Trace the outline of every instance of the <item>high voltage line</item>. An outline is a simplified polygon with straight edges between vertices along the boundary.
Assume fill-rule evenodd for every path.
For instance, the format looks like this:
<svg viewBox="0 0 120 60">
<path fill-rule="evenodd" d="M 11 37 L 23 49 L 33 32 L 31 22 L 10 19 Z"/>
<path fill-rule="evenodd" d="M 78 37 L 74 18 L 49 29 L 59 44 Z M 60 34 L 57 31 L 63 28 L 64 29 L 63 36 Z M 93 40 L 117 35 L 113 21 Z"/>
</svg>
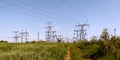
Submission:
<svg viewBox="0 0 120 60">
<path fill-rule="evenodd" d="M 0 26 L 0 27 L 5 28 L 17 28 L 15 27 L 22 28 L 35 28 L 33 29 L 38 28 L 44 28 L 41 26 L 14 26 L 8 25 L 6 26 L 2 27 L 4 26 Z"/>
<path fill-rule="evenodd" d="M 62 17 L 62 16 L 57 16 L 58 15 L 50 14 L 49 12 L 40 8 L 34 7 L 33 5 L 24 2 L 19 0 L 14 0 L 22 4 L 25 6 L 31 7 L 31 9 L 30 8 L 26 8 L 21 6 L 16 6 L 15 4 L 12 3 L 10 3 L 4 0 L 0 0 L 2 2 L 8 5 L 10 5 L 15 7 L 24 10 L 24 11 L 31 12 L 32 14 L 28 13 L 26 14 L 26 12 L 22 12 L 23 13 L 27 15 L 34 16 L 34 17 L 37 17 L 37 18 L 40 17 L 40 16 L 43 16 L 46 17 L 47 19 L 57 19 L 60 18 L 61 20 L 68 20 L 68 19 L 66 19 L 65 17 Z M 12 8 L 2 7 L 2 6 L 0 6 L 1 7 L 5 9 L 13 10 L 17 12 L 21 12 L 21 11 L 18 11 L 18 10 L 13 9 L 13 8 L 11 9 Z M 34 10 L 32 10 L 32 9 L 36 9 L 39 10 L 39 11 L 34 11 Z M 42 13 L 40 11 L 42 11 Z M 35 16 L 37 14 L 37 16 Z M 38 15 L 40 15 L 39 17 Z M 44 19 L 43 17 L 42 19 Z M 75 10 L 74 8 L 73 8 Z M 43 12 L 45 12 L 43 13 Z M 47 13 L 45 14 L 45 13 Z M 35 14 L 33 15 L 33 14 Z M 76 10 L 77 11 L 77 10 Z M 48 14 L 49 14 L 49 15 Z M 37 17 L 38 16 L 38 17 Z"/>
<path fill-rule="evenodd" d="M 42 18 L 40 16 L 34 14 L 34 12 L 32 11 L 32 14 L 29 13 L 26 13 L 27 12 L 19 11 L 20 10 L 14 9 L 14 8 L 5 7 L 3 4 L 2 6 L 0 5 L 0 7 L 9 11 L 13 11 L 13 12 L 21 13 L 32 17 L 35 17 L 40 19 L 45 19 L 45 18 Z M 8 3 L 9 2 L 3 1 L 3 0 L 0 0 L 2 2 L 8 5 L 11 5 L 11 4 Z M 17 8 L 19 8 L 24 10 L 24 8 L 23 7 L 17 7 Z M 12 4 L 12 6 L 15 6 Z M 15 7 L 16 7 L 16 6 Z"/>
<path fill-rule="evenodd" d="M 56 19 L 56 18 L 42 13 L 38 11 L 36 11 L 22 7 L 23 6 L 17 6 L 14 4 L 12 4 L 6 1 L 0 0 L 2 2 L 8 5 L 11 5 L 18 8 L 23 9 L 23 10 L 28 11 L 34 14 L 40 15 L 46 17 L 50 19 Z M 8 9 L 8 8 L 7 7 L 7 9 Z M 40 16 L 39 15 L 39 17 L 40 17 Z"/>
<path fill-rule="evenodd" d="M 24 12 L 22 12 L 18 10 L 10 8 L 3 6 L 0 5 L 1 8 L 6 10 L 15 12 L 24 14 L 30 16 L 32 16 L 33 18 L 33 16 L 38 18 L 38 17 L 31 14 L 27 14 Z"/>
<path fill-rule="evenodd" d="M 86 15 L 76 9 L 70 4 L 68 3 L 64 0 L 58 0 L 61 1 L 63 4 L 64 2 L 64 5 L 68 6 L 70 8 L 76 13 L 80 16 L 81 15 L 88 20 Z"/>
<path fill-rule="evenodd" d="M 31 12 L 35 14 L 41 15 L 42 16 L 46 16 L 48 18 L 53 18 L 49 16 L 36 11 L 29 9 L 19 6 L 13 5 L 15 4 L 10 4 L 10 3 L 6 1 L 0 0 L 1 1 L 4 3 L 9 4 L 7 5 L 11 5 L 18 8 Z"/>
<path fill-rule="evenodd" d="M 106 12 L 105 12 L 95 0 L 92 0 L 95 4 L 103 13 L 103 14 L 107 16 Z"/>
<path fill-rule="evenodd" d="M 35 8 L 35 9 L 38 9 L 39 11 L 35 11 L 31 9 L 25 8 L 21 6 L 17 6 L 15 4 L 10 3 L 4 0 L 0 0 L 1 1 L 4 3 L 8 4 L 8 5 L 12 5 L 13 6 L 25 10 L 25 11 L 28 11 L 34 14 L 37 14 L 42 16 L 44 16 L 50 19 L 55 19 L 56 17 L 61 18 L 63 19 L 63 17 L 54 15 L 54 16 L 50 16 L 49 12 L 40 8 L 35 7 L 32 5 L 19 0 L 14 0 L 26 6 L 30 7 L 34 9 Z M 65 1 L 65 0 L 59 0 L 62 2 L 67 6 L 72 9 L 73 11 L 76 12 L 77 14 L 84 16 L 86 18 L 86 16 L 84 14 L 81 14 L 81 12 L 79 12 L 77 9 L 74 8 L 74 7 Z M 95 6 L 101 10 L 101 12 L 103 12 L 104 15 L 103 17 L 107 16 L 106 12 L 99 6 L 99 4 L 97 4 L 97 2 L 95 0 L 89 0 L 94 3 Z M 39 12 L 41 11 L 44 12 L 44 13 Z M 0 7 L 4 8 L 4 7 L 1 6 Z M 5 8 L 5 9 L 8 9 L 8 8 Z M 27 15 L 30 15 L 30 14 L 27 14 Z M 45 13 L 47 13 L 46 15 Z M 19 11 L 20 12 L 20 11 Z M 49 15 L 48 14 L 49 14 Z M 33 16 L 33 15 L 32 16 Z"/>
<path fill-rule="evenodd" d="M 102 16 L 105 18 L 106 21 L 106 17 L 108 20 L 108 15 L 107 14 L 99 4 L 94 0 L 88 0 L 94 3 L 95 7 L 99 9 L 103 14 Z"/>
<path fill-rule="evenodd" d="M 14 0 L 26 6 L 31 7 L 31 8 L 36 9 L 45 13 L 48 13 L 45 15 L 49 15 L 47 14 L 54 16 L 52 17 L 62 18 L 60 19 L 65 19 L 65 18 L 61 16 L 57 16 L 53 14 L 51 14 L 47 11 L 40 8 L 34 6 L 30 4 L 24 2 L 20 0 Z"/>
</svg>

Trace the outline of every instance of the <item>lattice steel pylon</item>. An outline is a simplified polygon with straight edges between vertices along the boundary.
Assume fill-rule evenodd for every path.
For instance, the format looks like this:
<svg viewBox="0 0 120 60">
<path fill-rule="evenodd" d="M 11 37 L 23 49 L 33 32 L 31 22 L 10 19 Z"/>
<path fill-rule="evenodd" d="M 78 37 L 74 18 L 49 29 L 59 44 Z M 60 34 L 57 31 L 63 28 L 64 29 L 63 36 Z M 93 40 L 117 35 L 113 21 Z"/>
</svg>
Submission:
<svg viewBox="0 0 120 60">
<path fill-rule="evenodd" d="M 91 26 L 88 24 L 79 24 L 74 27 L 78 27 L 78 29 L 76 30 L 74 30 L 74 35 L 77 37 L 75 37 L 77 41 L 81 40 L 79 41 L 84 40 L 86 39 L 87 32 L 86 34 L 86 31 L 88 31 L 84 28 L 87 26 Z"/>
<path fill-rule="evenodd" d="M 29 33 L 29 31 L 28 33 L 26 29 L 24 33 L 25 35 L 25 41 L 27 42 L 28 41 Z"/>
<path fill-rule="evenodd" d="M 28 30 L 23 31 L 22 29 L 20 33 L 19 32 L 19 36 L 21 39 L 21 43 L 29 41 L 28 40 L 29 34 L 30 33 L 26 31 Z"/>
<path fill-rule="evenodd" d="M 53 27 L 51 22 L 47 22 L 47 27 L 44 28 L 47 28 L 46 35 L 46 41 L 50 42 L 54 42 L 55 41 L 56 31 L 53 30 L 54 26 Z"/>
<path fill-rule="evenodd" d="M 23 44 L 24 33 L 22 29 L 21 32 L 19 33 L 20 35 L 21 41 Z"/>
<path fill-rule="evenodd" d="M 15 33 L 14 37 L 13 37 L 16 43 L 18 42 L 19 37 L 18 32 L 20 31 L 13 31 L 14 35 Z"/>
</svg>

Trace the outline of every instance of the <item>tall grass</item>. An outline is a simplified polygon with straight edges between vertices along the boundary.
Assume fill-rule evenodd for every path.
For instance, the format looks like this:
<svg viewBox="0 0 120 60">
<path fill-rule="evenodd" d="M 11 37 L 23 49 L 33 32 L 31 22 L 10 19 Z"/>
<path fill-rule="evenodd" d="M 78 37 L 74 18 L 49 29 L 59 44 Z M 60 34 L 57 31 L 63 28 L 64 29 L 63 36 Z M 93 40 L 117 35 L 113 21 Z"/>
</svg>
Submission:
<svg viewBox="0 0 120 60">
<path fill-rule="evenodd" d="M 70 49 L 71 55 L 71 60 L 84 60 L 82 56 L 82 54 L 79 48 L 78 49 L 75 45 L 71 45 Z"/>
<path fill-rule="evenodd" d="M 49 43 L 43 42 L 45 43 L 41 42 L 43 43 L 0 43 L 0 60 L 64 60 L 64 55 L 65 57 L 66 53 L 67 44 L 61 43 Z"/>
</svg>

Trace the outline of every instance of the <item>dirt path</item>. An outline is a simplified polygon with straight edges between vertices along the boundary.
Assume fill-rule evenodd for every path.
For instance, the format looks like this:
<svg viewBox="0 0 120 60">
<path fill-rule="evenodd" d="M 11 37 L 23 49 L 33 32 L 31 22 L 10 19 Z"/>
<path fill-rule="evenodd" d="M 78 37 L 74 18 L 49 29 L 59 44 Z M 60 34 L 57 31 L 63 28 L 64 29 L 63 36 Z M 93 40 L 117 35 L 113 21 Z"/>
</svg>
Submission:
<svg viewBox="0 0 120 60">
<path fill-rule="evenodd" d="M 70 45 L 67 50 L 67 53 L 64 60 L 70 60 L 71 56 L 70 58 Z"/>
</svg>

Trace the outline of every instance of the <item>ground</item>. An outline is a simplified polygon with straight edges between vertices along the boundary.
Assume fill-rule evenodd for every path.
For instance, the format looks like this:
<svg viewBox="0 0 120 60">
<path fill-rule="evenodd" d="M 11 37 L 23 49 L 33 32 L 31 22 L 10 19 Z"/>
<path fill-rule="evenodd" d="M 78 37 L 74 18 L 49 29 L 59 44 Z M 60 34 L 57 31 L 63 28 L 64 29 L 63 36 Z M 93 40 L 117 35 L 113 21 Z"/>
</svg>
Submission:
<svg viewBox="0 0 120 60">
<path fill-rule="evenodd" d="M 68 47 L 66 57 L 65 55 L 65 60 L 70 60 L 71 56 L 70 58 L 70 47 Z"/>
</svg>

